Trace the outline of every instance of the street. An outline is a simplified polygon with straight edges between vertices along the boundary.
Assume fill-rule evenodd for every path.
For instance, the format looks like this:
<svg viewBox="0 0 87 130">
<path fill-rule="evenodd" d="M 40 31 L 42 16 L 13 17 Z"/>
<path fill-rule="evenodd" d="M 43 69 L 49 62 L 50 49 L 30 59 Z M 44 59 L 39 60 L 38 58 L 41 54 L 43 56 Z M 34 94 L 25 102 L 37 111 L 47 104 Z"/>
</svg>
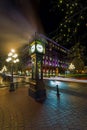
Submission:
<svg viewBox="0 0 87 130">
<path fill-rule="evenodd" d="M 87 83 L 83 83 L 73 82 L 67 82 L 55 80 L 45 80 L 45 83 L 47 87 L 48 85 L 49 89 L 56 90 L 56 85 L 58 85 L 60 91 L 63 92 L 75 94 L 86 96 L 87 96 Z"/>
<path fill-rule="evenodd" d="M 46 100 L 42 103 L 37 102 L 32 98 L 28 95 L 28 84 L 26 85 L 21 84 L 14 92 L 10 92 L 8 91 L 8 87 L 0 88 L 0 130 L 87 130 L 87 84 L 79 83 L 68 82 L 54 81 L 44 80 L 45 83 L 47 88 L 47 96 Z M 56 88 L 56 84 L 58 84 L 60 94 L 59 98 L 57 95 Z"/>
</svg>

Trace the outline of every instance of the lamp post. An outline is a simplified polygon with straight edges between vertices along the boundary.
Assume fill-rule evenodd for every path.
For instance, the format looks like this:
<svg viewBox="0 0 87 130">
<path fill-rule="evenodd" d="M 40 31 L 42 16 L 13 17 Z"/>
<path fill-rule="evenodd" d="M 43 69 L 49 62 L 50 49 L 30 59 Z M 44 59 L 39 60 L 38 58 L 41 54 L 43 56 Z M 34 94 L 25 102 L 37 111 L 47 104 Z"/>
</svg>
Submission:
<svg viewBox="0 0 87 130">
<path fill-rule="evenodd" d="M 9 91 L 14 91 L 15 89 L 14 88 L 13 75 L 13 71 L 14 67 L 13 69 L 15 63 L 19 62 L 18 55 L 16 54 L 14 49 L 10 49 L 12 50 L 8 53 L 8 58 L 5 60 L 11 64 L 11 74 L 10 87 Z"/>
</svg>

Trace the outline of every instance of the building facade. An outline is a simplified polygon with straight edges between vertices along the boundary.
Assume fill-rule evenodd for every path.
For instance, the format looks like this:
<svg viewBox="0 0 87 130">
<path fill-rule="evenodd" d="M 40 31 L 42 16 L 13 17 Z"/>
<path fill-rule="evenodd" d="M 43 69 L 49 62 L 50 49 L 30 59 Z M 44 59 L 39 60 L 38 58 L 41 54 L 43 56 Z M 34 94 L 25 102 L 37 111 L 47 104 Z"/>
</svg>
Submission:
<svg viewBox="0 0 87 130">
<path fill-rule="evenodd" d="M 41 34 L 35 34 L 35 36 L 32 42 L 43 42 L 45 46 L 45 53 L 43 57 L 43 71 L 42 69 L 43 73 L 43 77 L 46 77 L 57 76 L 61 73 L 63 73 L 67 70 L 68 66 L 68 62 L 67 55 L 69 54 L 69 50 L 65 48 L 64 47 L 59 45 L 59 44 L 47 37 Z M 31 77 L 32 73 L 32 63 L 30 55 L 29 55 L 27 59 L 27 61 L 26 68 L 28 72 L 29 70 L 29 74 Z"/>
</svg>

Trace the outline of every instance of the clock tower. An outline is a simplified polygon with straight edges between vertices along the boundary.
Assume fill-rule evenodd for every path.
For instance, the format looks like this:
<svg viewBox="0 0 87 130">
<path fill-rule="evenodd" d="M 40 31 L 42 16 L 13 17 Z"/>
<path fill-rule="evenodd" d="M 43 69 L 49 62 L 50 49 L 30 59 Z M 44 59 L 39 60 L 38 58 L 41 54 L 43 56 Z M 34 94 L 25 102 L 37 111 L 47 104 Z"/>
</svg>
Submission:
<svg viewBox="0 0 87 130">
<path fill-rule="evenodd" d="M 42 68 L 43 62 L 43 56 L 45 53 L 45 43 L 37 39 L 36 40 L 29 44 L 29 54 L 31 55 L 32 67 L 32 77 L 29 82 L 29 95 L 35 99 L 35 100 L 40 101 L 45 99 L 46 97 L 46 91 L 45 86 L 43 80 L 43 66 Z"/>
</svg>

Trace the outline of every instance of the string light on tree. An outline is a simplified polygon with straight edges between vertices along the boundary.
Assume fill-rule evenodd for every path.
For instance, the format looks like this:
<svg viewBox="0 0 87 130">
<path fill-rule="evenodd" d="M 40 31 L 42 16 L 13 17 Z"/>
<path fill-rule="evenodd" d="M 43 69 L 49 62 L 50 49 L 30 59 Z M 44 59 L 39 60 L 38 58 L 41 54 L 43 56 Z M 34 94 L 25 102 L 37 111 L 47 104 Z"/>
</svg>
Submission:
<svg viewBox="0 0 87 130">
<path fill-rule="evenodd" d="M 75 0 L 74 1 L 72 0 L 70 1 L 64 0 L 65 1 L 61 0 L 57 0 L 59 1 L 54 0 L 56 1 L 56 3 L 54 2 L 56 10 L 55 8 L 55 10 L 58 14 L 58 15 L 60 14 L 62 18 L 61 19 L 60 24 L 58 24 L 58 28 L 53 32 L 54 34 L 54 39 L 57 43 L 58 40 L 60 44 L 65 46 L 66 48 L 68 44 L 68 47 L 75 44 L 77 42 L 81 40 L 81 41 L 83 44 L 86 38 L 86 34 L 85 34 L 87 31 L 86 32 L 87 26 L 87 9 L 86 4 L 87 6 L 87 1 L 79 1 Z M 58 5 L 58 6 L 55 5 L 59 4 Z M 66 35 L 66 36 L 64 35 L 65 33 Z M 52 32 L 51 34 L 53 35 Z M 60 38 L 61 36 L 61 40 Z M 83 38 L 84 36 L 84 40 Z"/>
</svg>

